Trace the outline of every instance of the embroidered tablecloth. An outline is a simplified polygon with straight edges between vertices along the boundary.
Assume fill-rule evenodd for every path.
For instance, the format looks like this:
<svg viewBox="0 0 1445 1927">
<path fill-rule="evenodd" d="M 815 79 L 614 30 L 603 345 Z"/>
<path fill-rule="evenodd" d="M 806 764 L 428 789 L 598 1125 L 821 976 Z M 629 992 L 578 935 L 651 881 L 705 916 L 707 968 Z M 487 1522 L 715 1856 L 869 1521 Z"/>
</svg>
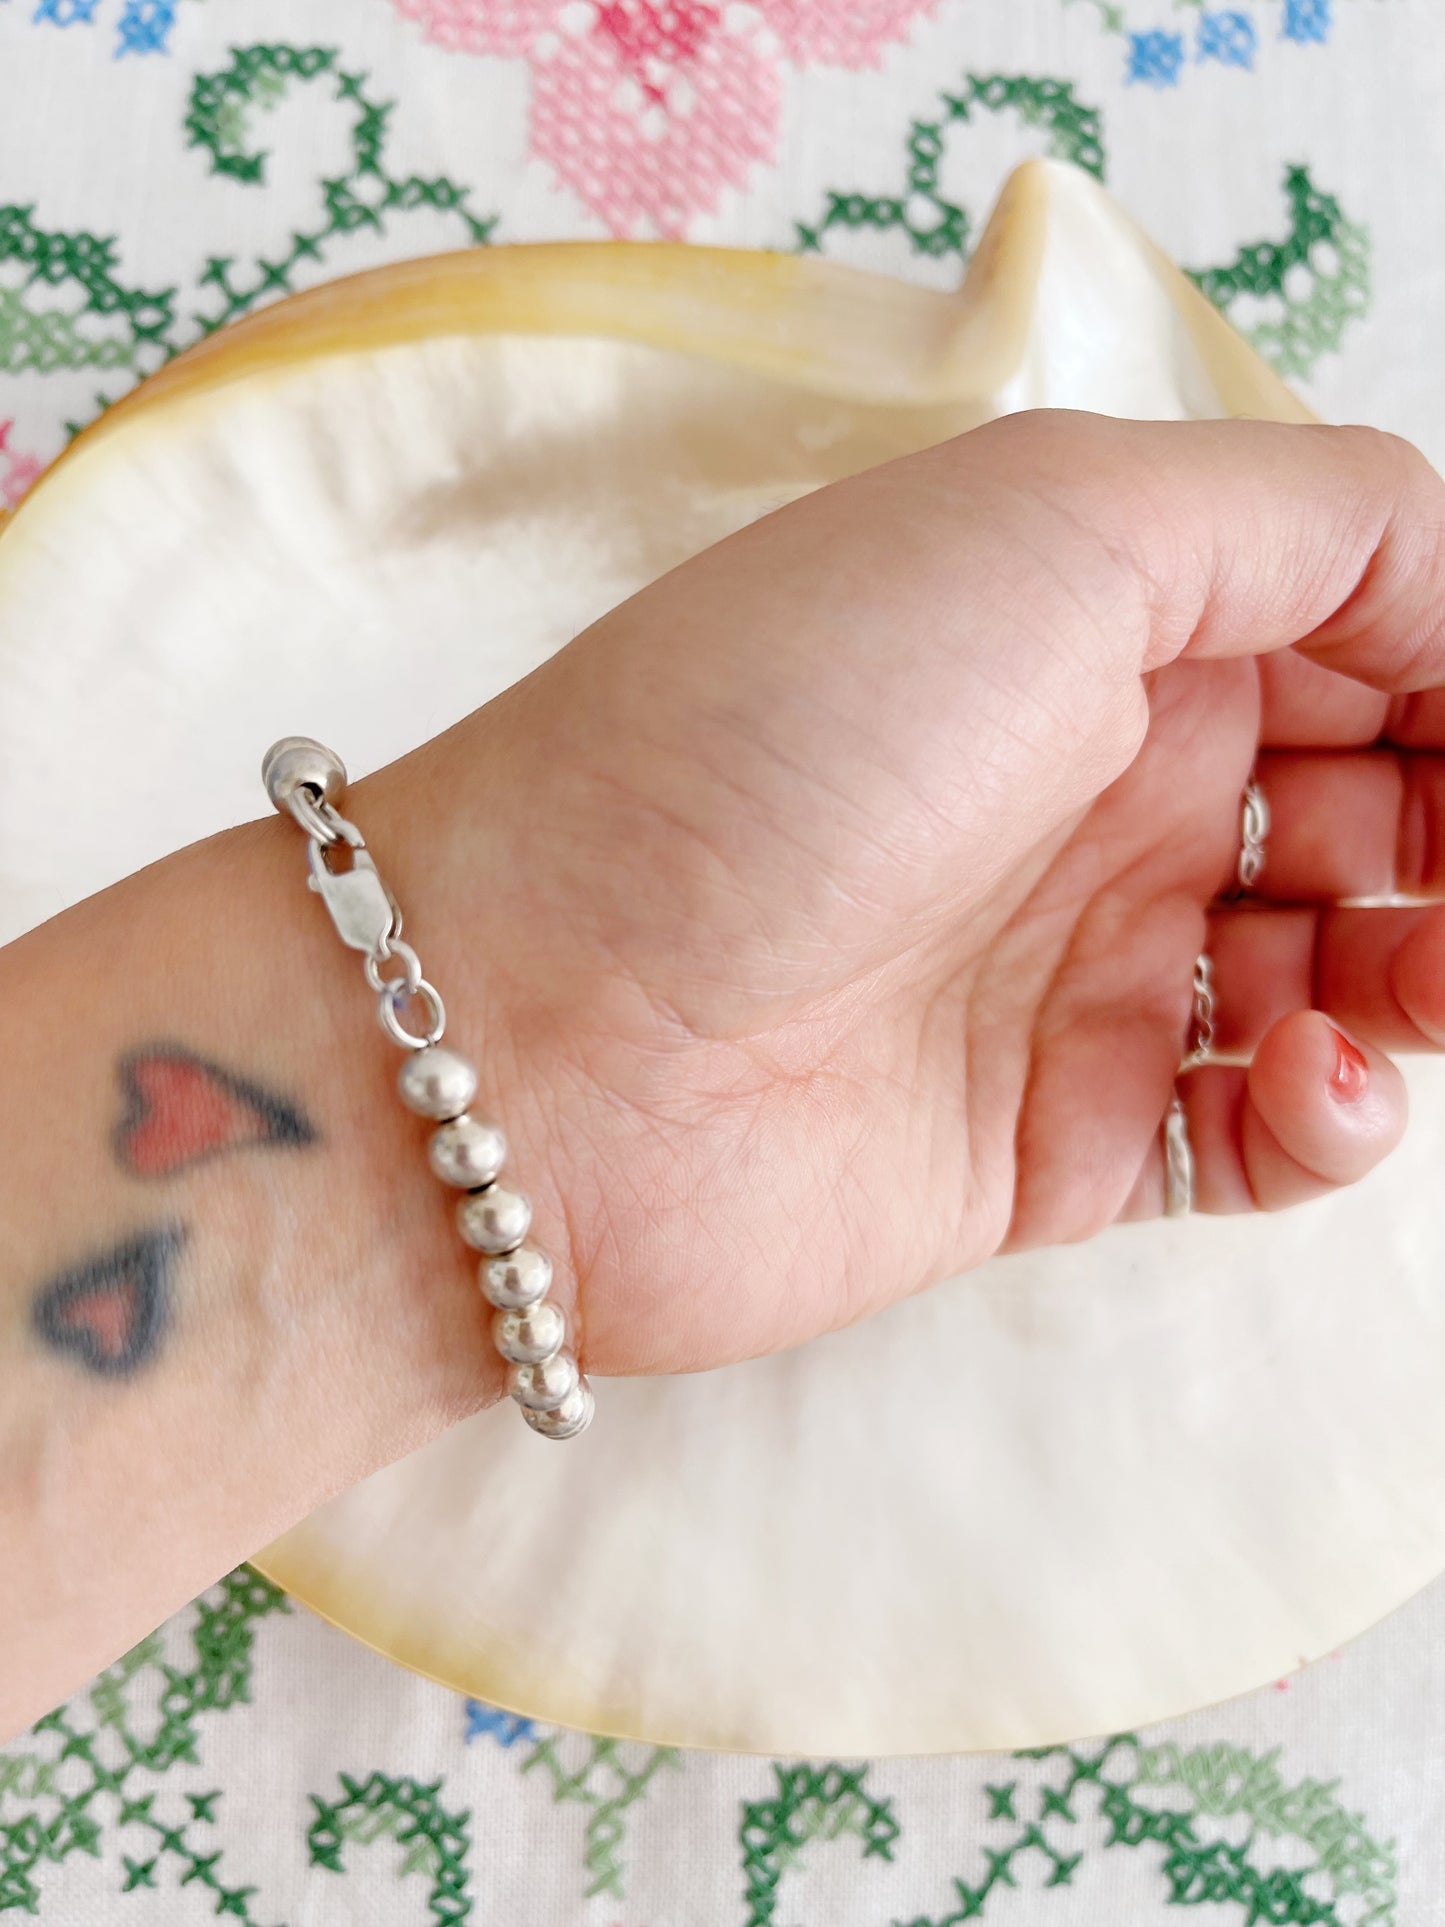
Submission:
<svg viewBox="0 0 1445 1927">
<path fill-rule="evenodd" d="M 182 346 L 287 290 L 399 256 L 514 239 L 657 235 L 817 252 L 944 285 L 956 281 L 1005 171 L 1031 153 L 1067 157 L 1104 179 L 1231 319 L 1325 414 L 1398 428 L 1445 462 L 1445 389 L 1435 375 L 1445 316 L 1445 39 L 1437 0 L 333 0 L 0 0 L 0 500 L 14 502 L 75 428 Z M 1445 1584 L 1301 1678 L 1167 1727 L 1017 1758 L 822 1763 L 690 1755 L 534 1726 L 411 1677 L 332 1631 L 242 1569 L 0 1754 L 0 1911 L 81 1927 L 234 1919 L 264 1927 L 481 1921 L 515 1927 L 847 1927 L 1152 1923 L 1193 1905 L 1228 1927 L 1277 1922 L 1415 1927 L 1445 1918 Z"/>
</svg>

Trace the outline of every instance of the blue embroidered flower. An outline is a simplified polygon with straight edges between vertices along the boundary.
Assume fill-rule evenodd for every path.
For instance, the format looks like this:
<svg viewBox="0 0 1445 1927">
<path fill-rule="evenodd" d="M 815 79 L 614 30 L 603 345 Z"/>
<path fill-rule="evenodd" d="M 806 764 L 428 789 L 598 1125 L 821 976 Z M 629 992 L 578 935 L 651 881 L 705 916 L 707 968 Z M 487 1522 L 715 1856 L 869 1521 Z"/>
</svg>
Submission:
<svg viewBox="0 0 1445 1927">
<path fill-rule="evenodd" d="M 175 19 L 178 0 L 127 0 L 119 25 L 115 58 L 133 52 L 169 52 L 168 38 Z"/>
<path fill-rule="evenodd" d="M 1236 10 L 1202 15 L 1198 25 L 1197 56 L 1200 61 L 1215 60 L 1225 65 L 1252 69 L 1257 42 L 1256 28 L 1248 15 Z"/>
<path fill-rule="evenodd" d="M 169 53 L 169 35 L 175 23 L 179 0 L 124 0 L 117 26 L 116 58 L 129 53 Z M 63 28 L 78 24 L 95 24 L 100 0 L 36 0 L 31 23 L 56 25 Z"/>
<path fill-rule="evenodd" d="M 465 1702 L 467 1728 L 464 1738 L 467 1745 L 483 1734 L 491 1734 L 504 1749 L 509 1748 L 518 1741 L 532 1738 L 535 1733 L 535 1724 L 531 1719 L 503 1712 L 469 1697 Z"/>
<path fill-rule="evenodd" d="M 1313 42 L 1322 43 L 1327 40 L 1332 26 L 1332 0 L 1286 0 L 1284 21 L 1282 31 L 1283 37 L 1301 43 Z"/>
<path fill-rule="evenodd" d="M 1129 63 L 1126 79 L 1131 82 L 1138 81 L 1160 88 L 1176 85 L 1185 57 L 1183 36 L 1159 30 L 1144 31 L 1129 34 Z"/>
</svg>

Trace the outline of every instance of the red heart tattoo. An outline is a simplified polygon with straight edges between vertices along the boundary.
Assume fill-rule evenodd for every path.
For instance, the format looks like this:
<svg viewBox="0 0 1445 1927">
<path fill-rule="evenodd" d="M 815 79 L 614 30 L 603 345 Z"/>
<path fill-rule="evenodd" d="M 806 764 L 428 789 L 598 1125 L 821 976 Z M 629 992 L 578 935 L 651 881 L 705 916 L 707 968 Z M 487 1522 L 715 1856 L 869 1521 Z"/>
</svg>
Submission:
<svg viewBox="0 0 1445 1927">
<path fill-rule="evenodd" d="M 315 1141 L 315 1131 L 299 1110 L 284 1099 L 179 1045 L 161 1044 L 129 1054 L 118 1067 L 126 1108 L 114 1135 L 115 1154 L 123 1170 L 143 1179 L 166 1176 L 229 1150 L 261 1145 L 301 1146 Z"/>
</svg>

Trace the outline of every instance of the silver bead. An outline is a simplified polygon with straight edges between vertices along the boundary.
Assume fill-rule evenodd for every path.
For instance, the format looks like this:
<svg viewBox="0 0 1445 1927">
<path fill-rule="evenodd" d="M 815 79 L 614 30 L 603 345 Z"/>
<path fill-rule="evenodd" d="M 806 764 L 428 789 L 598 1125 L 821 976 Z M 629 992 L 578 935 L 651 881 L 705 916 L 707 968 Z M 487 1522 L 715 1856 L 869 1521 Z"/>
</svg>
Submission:
<svg viewBox="0 0 1445 1927">
<path fill-rule="evenodd" d="M 333 751 L 316 740 L 300 736 L 287 736 L 272 744 L 263 758 L 261 776 L 268 795 L 277 810 L 286 811 L 292 793 L 302 788 L 312 791 L 317 799 L 338 805 L 347 787 L 347 773 L 341 758 Z"/>
<path fill-rule="evenodd" d="M 398 1090 L 404 1105 L 423 1117 L 449 1121 L 462 1116 L 475 1095 L 478 1081 L 476 1069 L 462 1056 L 442 1045 L 432 1045 L 409 1055 L 398 1073 Z"/>
<path fill-rule="evenodd" d="M 523 1407 L 534 1410 L 547 1410 L 561 1405 L 575 1390 L 581 1378 L 576 1358 L 565 1349 L 539 1362 L 512 1364 L 508 1374 L 508 1392 Z"/>
<path fill-rule="evenodd" d="M 498 1127 L 468 1116 L 463 1116 L 442 1124 L 432 1135 L 428 1147 L 429 1162 L 435 1175 L 450 1185 L 469 1190 L 477 1190 L 492 1183 L 502 1168 L 506 1155 L 506 1140 Z"/>
<path fill-rule="evenodd" d="M 547 1300 L 524 1310 L 496 1312 L 493 1322 L 493 1337 L 497 1350 L 512 1364 L 534 1364 L 549 1359 L 563 1347 L 566 1335 L 565 1319 L 557 1306 Z"/>
<path fill-rule="evenodd" d="M 550 1258 L 539 1249 L 525 1245 L 509 1254 L 484 1260 L 479 1271 L 479 1281 L 484 1296 L 494 1307 L 504 1310 L 523 1309 L 540 1301 L 550 1288 L 553 1272 Z"/>
<path fill-rule="evenodd" d="M 462 1200 L 457 1209 L 458 1225 L 463 1239 L 476 1250 L 495 1255 L 510 1253 L 523 1243 L 531 1223 L 531 1204 L 524 1194 L 497 1183 Z"/>
<path fill-rule="evenodd" d="M 585 1431 L 594 1416 L 595 1404 L 590 1386 L 585 1378 L 581 1378 L 576 1388 L 559 1406 L 546 1410 L 522 1409 L 522 1415 L 532 1429 L 545 1437 L 557 1440 L 570 1439 Z"/>
</svg>

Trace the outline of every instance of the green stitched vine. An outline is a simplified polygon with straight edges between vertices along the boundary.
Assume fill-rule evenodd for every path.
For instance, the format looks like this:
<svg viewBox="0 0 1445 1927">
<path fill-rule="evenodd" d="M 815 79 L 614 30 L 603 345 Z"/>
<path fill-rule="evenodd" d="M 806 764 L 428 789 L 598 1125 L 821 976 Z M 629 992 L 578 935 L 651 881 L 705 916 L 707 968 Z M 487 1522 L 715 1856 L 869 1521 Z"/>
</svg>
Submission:
<svg viewBox="0 0 1445 1927">
<path fill-rule="evenodd" d="M 321 181 L 321 207 L 314 223 L 294 232 L 275 260 L 260 259 L 238 275 L 233 256 L 213 256 L 199 280 L 219 296 L 219 305 L 192 318 L 204 333 L 247 312 L 256 302 L 292 291 L 292 277 L 303 262 L 325 262 L 328 244 L 359 231 L 385 232 L 389 217 L 427 208 L 455 220 L 459 239 L 474 245 L 488 241 L 496 217 L 478 217 L 470 207 L 470 191 L 444 176 L 392 175 L 384 164 L 388 123 L 394 104 L 372 98 L 365 89 L 366 75 L 344 71 L 338 48 L 268 43 L 234 50 L 230 64 L 220 71 L 195 77 L 185 124 L 189 144 L 203 149 L 210 156 L 211 170 L 249 187 L 264 183 L 268 154 L 251 142 L 254 114 L 274 109 L 292 83 L 326 83 L 352 114 L 350 165 L 342 174 Z"/>
<path fill-rule="evenodd" d="M 306 1834 L 312 1864 L 342 1873 L 342 1848 L 350 1839 L 366 1845 L 379 1838 L 392 1837 L 405 1849 L 400 1876 L 420 1873 L 431 1876 L 430 1910 L 437 1927 L 452 1927 L 471 1913 L 466 1862 L 469 1845 L 469 1812 L 448 1812 L 439 1802 L 442 1779 L 426 1782 L 374 1772 L 362 1781 L 339 1773 L 343 1797 L 332 1804 L 312 1795 L 317 1816 Z"/>
<path fill-rule="evenodd" d="M 640 1755 L 640 1763 L 631 1767 L 619 1741 L 559 1733 L 539 1740 L 521 1768 L 523 1775 L 540 1767 L 551 1781 L 554 1802 L 577 1801 L 589 1807 L 584 1858 L 589 1883 L 584 1890 L 588 1898 L 605 1893 L 622 1898 L 624 1870 L 619 1851 L 625 1836 L 625 1812 L 643 1796 L 661 1767 L 676 1768 L 682 1764 L 677 1748 L 659 1747 L 629 1749 Z M 564 1752 L 581 1753 L 578 1765 L 570 1769 L 563 1758 Z"/>
<path fill-rule="evenodd" d="M 961 205 L 946 198 L 940 188 L 941 167 L 956 129 L 971 123 L 977 113 L 1015 112 L 1024 126 L 1042 128 L 1047 135 L 1046 154 L 1073 162 L 1102 180 L 1104 161 L 1099 111 L 1078 101 L 1069 82 L 1018 75 L 966 75 L 960 93 L 943 93 L 937 118 L 912 122 L 907 143 L 908 165 L 902 191 L 877 197 L 858 192 L 830 192 L 822 215 L 814 224 L 797 223 L 799 251 L 822 251 L 827 234 L 838 228 L 902 229 L 915 252 L 933 257 L 968 253 L 973 230 L 971 217 Z"/>
<path fill-rule="evenodd" d="M 865 1787 L 867 1766 L 822 1765 L 773 1766 L 778 1789 L 769 1799 L 743 1804 L 740 1838 L 746 1883 L 747 1927 L 771 1927 L 778 1903 L 778 1889 L 786 1871 L 797 1865 L 807 1844 L 817 1839 L 829 1841 L 848 1836 L 861 1840 L 863 1857 L 889 1860 L 900 1831 L 888 1800 L 877 1800 Z"/>
<path fill-rule="evenodd" d="M 1339 351 L 1347 325 L 1367 314 L 1370 301 L 1369 242 L 1367 231 L 1346 217 L 1337 199 L 1316 187 L 1306 166 L 1288 167 L 1283 182 L 1288 226 L 1282 241 L 1261 240 L 1242 247 L 1229 264 L 1185 271 L 1280 373 L 1292 379 L 1308 378 L 1323 355 Z M 941 193 L 942 170 L 953 143 L 979 112 L 1015 111 L 1024 125 L 1046 131 L 1044 153 L 1073 162 L 1103 180 L 1106 162 L 1100 114 L 1077 100 L 1068 82 L 1022 75 L 966 75 L 961 92 L 943 94 L 935 117 L 912 122 L 907 136 L 903 183 L 895 192 L 828 191 L 821 215 L 795 225 L 799 252 L 825 252 L 831 236 L 849 229 L 904 233 L 912 252 L 925 257 L 968 257 L 976 228 L 970 210 Z M 1262 317 L 1248 310 L 1258 302 L 1266 305 Z"/>
<path fill-rule="evenodd" d="M 87 1694 L 41 1719 L 32 1730 L 39 1746 L 0 1753 L 0 1909 L 39 1913 L 43 1874 L 79 1851 L 98 1858 L 104 1817 L 127 1835 L 122 1891 L 157 1887 L 167 1874 L 178 1887 L 197 1885 L 213 1896 L 215 1913 L 256 1925 L 248 1905 L 256 1888 L 229 1884 L 220 1871 L 221 1850 L 209 1851 L 196 1829 L 215 1824 L 220 1792 L 169 1796 L 164 1777 L 175 1764 L 200 1761 L 201 1716 L 248 1700 L 255 1622 L 287 1607 L 279 1590 L 243 1567 L 195 1603 L 190 1667 L 169 1663 L 161 1635 L 153 1634 L 97 1679 Z M 147 1722 L 138 1709 L 154 1702 L 159 1684 L 159 1707 Z"/>
<path fill-rule="evenodd" d="M 943 1915 L 917 1917 L 906 1927 L 955 1927 L 983 1917 L 1000 1888 L 1019 1888 L 1020 1862 L 1029 1864 L 1029 1888 L 1067 1886 L 1084 1855 L 1075 1830 L 1086 1816 L 1085 1801 L 1107 1828 L 1104 1847 L 1158 1850 L 1163 1900 L 1168 1905 L 1234 1905 L 1251 1927 L 1263 1922 L 1304 1927 L 1394 1927 L 1396 1899 L 1395 1849 L 1372 1839 L 1361 1818 L 1340 1806 L 1334 1786 L 1307 1778 L 1291 1787 L 1279 1773 L 1276 1753 L 1261 1757 L 1231 1745 L 1197 1749 L 1150 1745 L 1123 1734 L 1095 1748 L 1052 1748 L 1017 1756 L 1020 1761 L 1048 1761 L 1051 1776 L 1026 1787 L 1017 1780 L 985 1788 L 989 1822 L 1007 1821 L 1013 1831 L 981 1849 L 984 1866 L 971 1877 L 954 1879 L 957 1905 Z M 1269 1838 L 1291 1840 L 1311 1852 L 1305 1864 L 1265 1865 L 1257 1849 Z M 1207 1822 L 1237 1817 L 1250 1822 L 1250 1836 L 1241 1846 L 1206 1836 Z M 1166 1787 L 1180 1788 L 1186 1804 L 1164 1805 L 1153 1796 Z M 1032 1796 L 1032 1811 L 1019 1810 Z"/>
<path fill-rule="evenodd" d="M 262 255 L 242 265 L 232 255 L 213 255 L 197 277 L 194 297 L 202 304 L 183 318 L 176 287 L 158 290 L 129 286 L 120 267 L 117 240 L 81 230 L 55 232 L 38 225 L 33 207 L 0 203 L 0 374 L 42 373 L 90 367 L 141 378 L 193 340 L 269 299 L 291 292 L 303 263 L 331 267 L 333 255 L 351 234 L 385 233 L 396 218 L 424 210 L 450 221 L 461 244 L 485 243 L 496 219 L 476 214 L 469 189 L 442 175 L 394 174 L 386 163 L 387 140 L 393 104 L 369 93 L 365 75 L 344 70 L 338 48 L 266 43 L 235 49 L 224 69 L 195 76 L 184 123 L 188 144 L 207 153 L 211 171 L 247 188 L 264 184 L 270 155 L 253 141 L 257 117 L 275 107 L 292 84 L 323 86 L 351 115 L 349 163 L 340 174 L 318 182 L 319 208 L 272 258 Z M 107 405 L 107 396 L 95 396 L 97 413 Z"/>
</svg>

